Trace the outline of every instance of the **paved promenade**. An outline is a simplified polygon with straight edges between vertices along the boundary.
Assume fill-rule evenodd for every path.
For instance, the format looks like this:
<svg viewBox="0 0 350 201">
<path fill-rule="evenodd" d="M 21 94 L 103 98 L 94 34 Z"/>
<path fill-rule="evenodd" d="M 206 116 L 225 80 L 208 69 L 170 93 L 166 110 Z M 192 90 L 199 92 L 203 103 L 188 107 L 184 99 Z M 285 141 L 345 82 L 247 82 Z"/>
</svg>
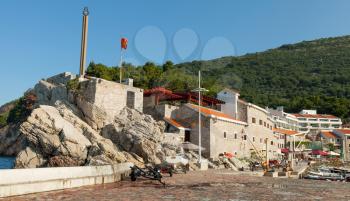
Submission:
<svg viewBox="0 0 350 201">
<path fill-rule="evenodd" d="M 350 200 L 350 183 L 289 179 L 273 178 L 253 176 L 225 170 L 219 171 L 210 170 L 206 172 L 192 172 L 188 174 L 180 174 L 170 178 L 165 178 L 167 185 L 165 188 L 155 181 L 141 180 L 136 182 L 124 181 L 118 183 L 60 191 L 21 196 L 3 200 L 12 200 L 16 201 L 29 200 L 82 200 L 86 201 L 91 200 L 128 200 L 132 201 L 139 200 L 147 200 L 151 201 L 158 200 L 201 200 L 205 201 L 214 200 L 270 200 L 325 200 L 329 201 L 334 200 Z"/>
</svg>

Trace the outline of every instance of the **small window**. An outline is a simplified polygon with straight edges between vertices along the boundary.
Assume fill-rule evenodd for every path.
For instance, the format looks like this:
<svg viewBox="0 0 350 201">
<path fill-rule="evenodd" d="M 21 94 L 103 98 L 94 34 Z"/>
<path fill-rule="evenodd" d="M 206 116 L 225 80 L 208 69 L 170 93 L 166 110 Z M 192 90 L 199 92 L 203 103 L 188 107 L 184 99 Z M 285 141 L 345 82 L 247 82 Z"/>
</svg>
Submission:
<svg viewBox="0 0 350 201">
<path fill-rule="evenodd" d="M 226 132 L 224 132 L 224 133 L 224 137 L 226 140 L 227 136 Z"/>
<path fill-rule="evenodd" d="M 347 139 L 350 140 L 350 136 L 347 136 Z"/>
<path fill-rule="evenodd" d="M 271 145 L 274 145 L 273 141 L 271 141 Z"/>
<path fill-rule="evenodd" d="M 235 139 L 237 139 L 237 133 L 235 133 L 234 136 Z"/>
<path fill-rule="evenodd" d="M 270 128 L 270 126 L 271 125 L 267 124 L 267 128 Z"/>
<path fill-rule="evenodd" d="M 252 123 L 256 123 L 256 118 L 253 117 L 252 119 Z"/>
<path fill-rule="evenodd" d="M 259 124 L 262 125 L 263 125 L 263 121 L 261 120 L 259 120 Z"/>
<path fill-rule="evenodd" d="M 266 122 L 264 122 L 264 127 L 266 127 Z"/>
<path fill-rule="evenodd" d="M 253 142 L 255 142 L 255 137 L 253 137 Z"/>
<path fill-rule="evenodd" d="M 247 135 L 244 135 L 243 138 L 243 140 L 247 140 Z"/>
</svg>

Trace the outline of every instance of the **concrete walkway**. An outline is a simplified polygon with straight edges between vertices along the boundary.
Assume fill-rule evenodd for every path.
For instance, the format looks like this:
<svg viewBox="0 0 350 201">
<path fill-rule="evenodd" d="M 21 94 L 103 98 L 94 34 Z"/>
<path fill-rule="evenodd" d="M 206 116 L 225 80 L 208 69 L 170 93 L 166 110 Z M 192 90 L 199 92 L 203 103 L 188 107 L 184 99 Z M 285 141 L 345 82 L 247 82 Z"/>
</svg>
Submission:
<svg viewBox="0 0 350 201">
<path fill-rule="evenodd" d="M 3 200 L 12 200 L 16 201 L 29 200 L 82 200 L 86 201 L 91 200 L 147 200 L 204 200 L 208 201 L 213 200 L 296 200 L 350 200 L 350 183 L 289 179 L 285 179 L 244 175 L 240 175 L 227 170 L 212 170 L 203 172 L 191 172 L 188 174 L 180 174 L 176 175 L 172 178 L 168 177 L 164 179 L 167 184 L 165 188 L 155 181 L 146 180 L 142 180 L 134 182 L 128 181 L 124 181 L 112 184 L 101 185 L 47 193 L 43 193 L 5 199 Z"/>
</svg>

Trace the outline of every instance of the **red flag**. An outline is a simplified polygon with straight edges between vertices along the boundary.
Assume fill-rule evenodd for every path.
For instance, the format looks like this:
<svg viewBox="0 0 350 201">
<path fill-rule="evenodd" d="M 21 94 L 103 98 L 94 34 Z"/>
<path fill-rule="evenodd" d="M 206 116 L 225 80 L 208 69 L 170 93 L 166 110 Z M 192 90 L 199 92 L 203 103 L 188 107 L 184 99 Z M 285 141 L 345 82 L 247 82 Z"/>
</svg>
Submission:
<svg viewBox="0 0 350 201">
<path fill-rule="evenodd" d="M 127 49 L 128 42 L 127 38 L 121 38 L 121 48 L 123 49 Z"/>
</svg>

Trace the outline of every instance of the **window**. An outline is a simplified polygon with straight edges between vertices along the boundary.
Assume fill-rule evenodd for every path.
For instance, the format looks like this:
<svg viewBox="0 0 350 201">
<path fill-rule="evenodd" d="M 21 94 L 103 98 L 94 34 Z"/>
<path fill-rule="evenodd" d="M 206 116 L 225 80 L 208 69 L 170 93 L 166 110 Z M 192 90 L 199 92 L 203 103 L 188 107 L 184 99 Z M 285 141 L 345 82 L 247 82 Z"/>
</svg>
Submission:
<svg viewBox="0 0 350 201">
<path fill-rule="evenodd" d="M 253 117 L 252 119 L 252 123 L 256 123 L 256 118 Z"/>
<path fill-rule="evenodd" d="M 314 127 L 319 127 L 319 125 L 317 124 L 310 124 L 310 126 L 316 128 Z"/>
<path fill-rule="evenodd" d="M 274 145 L 273 141 L 271 141 L 271 145 Z"/>
<path fill-rule="evenodd" d="M 247 140 L 247 135 L 244 135 L 243 138 L 243 140 Z"/>
<path fill-rule="evenodd" d="M 266 122 L 264 122 L 264 127 L 266 127 Z"/>
<path fill-rule="evenodd" d="M 350 136 L 347 136 L 347 139 L 350 140 Z"/>
<path fill-rule="evenodd" d="M 260 143 L 263 143 L 263 141 L 261 137 L 260 139 Z"/>
<path fill-rule="evenodd" d="M 253 137 L 253 142 L 255 142 L 255 137 Z"/>
<path fill-rule="evenodd" d="M 224 137 L 226 140 L 227 136 L 226 132 L 224 132 L 224 133 Z"/>
<path fill-rule="evenodd" d="M 235 133 L 234 136 L 235 139 L 237 139 L 237 133 Z"/>
<path fill-rule="evenodd" d="M 262 125 L 263 125 L 263 121 L 261 120 L 259 120 L 259 124 Z"/>
<path fill-rule="evenodd" d="M 267 128 L 270 128 L 270 126 L 271 125 L 267 124 Z"/>
</svg>

